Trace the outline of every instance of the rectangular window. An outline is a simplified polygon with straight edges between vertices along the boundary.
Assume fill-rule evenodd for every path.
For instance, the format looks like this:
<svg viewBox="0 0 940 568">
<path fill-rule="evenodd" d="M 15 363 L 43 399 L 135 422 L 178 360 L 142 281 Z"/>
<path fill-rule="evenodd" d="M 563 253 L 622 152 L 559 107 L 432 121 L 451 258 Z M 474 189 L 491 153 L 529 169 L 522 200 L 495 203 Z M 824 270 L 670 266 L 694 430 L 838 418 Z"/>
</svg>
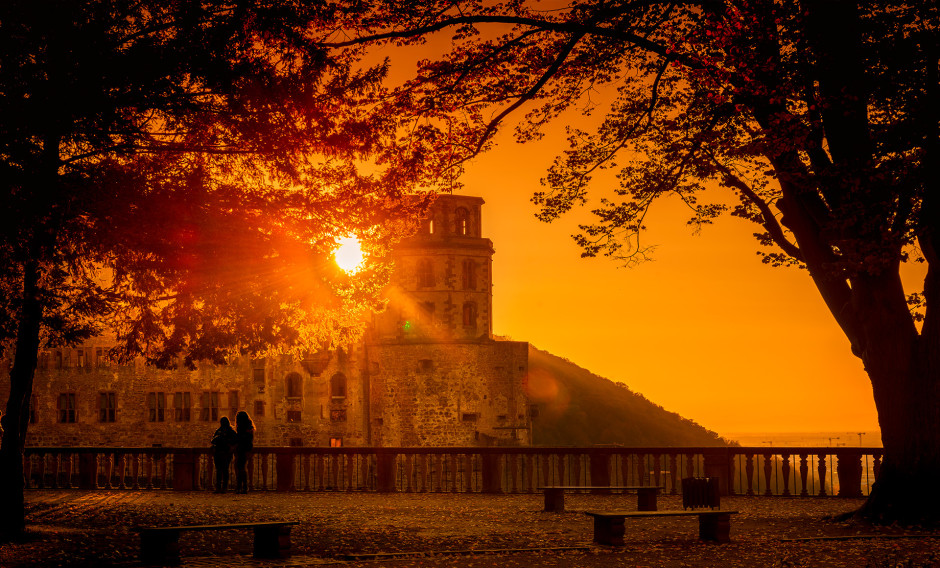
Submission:
<svg viewBox="0 0 940 568">
<path fill-rule="evenodd" d="M 228 399 L 230 412 L 229 416 L 234 418 L 239 409 L 239 392 L 236 390 L 230 390 L 228 394 Z"/>
<path fill-rule="evenodd" d="M 346 409 L 335 409 L 330 411 L 330 420 L 333 422 L 346 422 Z"/>
<path fill-rule="evenodd" d="M 264 384 L 265 380 L 265 367 L 256 368 L 258 367 L 252 369 L 252 379 L 254 383 Z"/>
<path fill-rule="evenodd" d="M 86 365 L 86 349 L 76 349 L 76 366 L 79 368 L 84 368 Z"/>
<path fill-rule="evenodd" d="M 98 346 L 95 350 L 95 368 L 105 368 L 109 366 L 109 363 L 107 357 L 107 349 Z"/>
<path fill-rule="evenodd" d="M 330 447 L 342 447 L 342 438 L 340 437 L 331 437 L 330 440 Z"/>
<path fill-rule="evenodd" d="M 461 419 L 464 422 L 476 422 L 478 417 L 478 414 L 474 413 L 463 413 Z"/>
<path fill-rule="evenodd" d="M 55 369 L 63 369 L 63 354 L 62 350 L 58 349 L 55 352 Z"/>
<path fill-rule="evenodd" d="M 301 422 L 301 411 L 297 410 L 287 410 L 287 422 L 293 423 L 297 423 Z"/>
<path fill-rule="evenodd" d="M 254 417 L 264 417 L 264 402 L 259 400 L 255 400 L 253 405 L 254 413 Z"/>
<path fill-rule="evenodd" d="M 147 402 L 149 414 L 149 422 L 165 422 L 166 406 L 166 394 L 162 392 L 150 392 L 147 396 Z"/>
<path fill-rule="evenodd" d="M 99 403 L 98 407 L 99 411 L 99 422 L 106 423 L 111 422 L 115 422 L 116 408 L 116 394 L 113 392 L 99 392 Z"/>
<path fill-rule="evenodd" d="M 219 421 L 219 405 L 220 393 L 217 391 L 203 391 L 201 398 L 201 421 Z"/>
<path fill-rule="evenodd" d="M 529 414 L 530 418 L 535 418 L 539 417 L 539 409 L 538 405 L 529 405 Z"/>
<path fill-rule="evenodd" d="M 292 447 L 302 447 L 304 446 L 304 442 L 303 438 L 290 438 L 289 441 L 289 446 Z"/>
<path fill-rule="evenodd" d="M 58 413 L 58 423 L 73 423 L 77 422 L 76 403 L 76 393 L 60 393 L 58 397 L 57 407 Z"/>
<path fill-rule="evenodd" d="M 192 405 L 190 392 L 174 392 L 174 409 L 175 421 L 180 422 L 187 422 L 191 421 L 191 411 Z"/>
</svg>

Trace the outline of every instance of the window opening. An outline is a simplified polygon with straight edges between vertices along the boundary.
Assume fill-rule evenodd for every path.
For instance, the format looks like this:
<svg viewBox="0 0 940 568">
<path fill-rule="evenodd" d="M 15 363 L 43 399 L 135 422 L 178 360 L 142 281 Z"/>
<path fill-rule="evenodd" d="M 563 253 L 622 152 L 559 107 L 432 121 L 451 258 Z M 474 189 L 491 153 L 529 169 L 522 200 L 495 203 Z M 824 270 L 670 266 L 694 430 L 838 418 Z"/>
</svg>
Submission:
<svg viewBox="0 0 940 568">
<path fill-rule="evenodd" d="M 149 416 L 148 417 L 150 422 L 165 422 L 166 398 L 166 394 L 162 392 L 150 392 L 147 396 Z"/>
<path fill-rule="evenodd" d="M 77 421 L 76 410 L 76 393 L 59 393 L 57 407 L 59 415 L 58 422 L 63 423 L 74 423 Z"/>
<path fill-rule="evenodd" d="M 335 400 L 338 399 L 344 399 L 347 394 L 347 381 L 346 376 L 342 373 L 336 373 L 331 377 L 330 388 L 331 398 Z"/>
<path fill-rule="evenodd" d="M 287 398 L 302 398 L 302 378 L 300 374 L 295 372 L 291 372 L 286 377 Z"/>
<path fill-rule="evenodd" d="M 219 421 L 219 405 L 220 393 L 217 391 L 203 391 L 201 397 L 201 421 Z"/>
<path fill-rule="evenodd" d="M 105 423 L 110 422 L 115 422 L 116 400 L 116 394 L 113 392 L 101 392 L 99 395 L 99 422 Z"/>
<path fill-rule="evenodd" d="M 175 421 L 180 422 L 187 422 L 191 421 L 191 409 L 192 405 L 190 392 L 174 392 L 174 411 Z"/>
<path fill-rule="evenodd" d="M 435 284 L 433 268 L 433 264 L 431 260 L 426 258 L 418 261 L 417 269 L 418 273 L 418 287 L 433 287 Z"/>
<path fill-rule="evenodd" d="M 467 209 L 462 207 L 460 207 L 455 210 L 455 215 L 456 235 L 469 236 L 470 232 L 469 225 L 469 213 Z"/>
</svg>

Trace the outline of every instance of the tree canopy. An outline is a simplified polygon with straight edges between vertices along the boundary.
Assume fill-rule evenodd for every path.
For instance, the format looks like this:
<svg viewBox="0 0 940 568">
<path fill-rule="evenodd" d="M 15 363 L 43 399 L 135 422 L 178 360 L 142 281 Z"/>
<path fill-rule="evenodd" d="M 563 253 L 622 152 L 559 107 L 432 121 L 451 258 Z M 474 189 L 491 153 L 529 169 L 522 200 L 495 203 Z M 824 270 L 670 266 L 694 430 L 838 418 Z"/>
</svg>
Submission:
<svg viewBox="0 0 940 568">
<path fill-rule="evenodd" d="M 453 175 L 469 159 L 492 146 L 496 131 L 512 125 L 520 142 L 538 138 L 566 112 L 604 113 L 597 129 L 568 129 L 570 143 L 544 177 L 545 190 L 532 196 L 542 220 L 551 221 L 590 200 L 597 221 L 582 226 L 575 237 L 586 255 L 608 254 L 628 263 L 643 260 L 648 252 L 639 240 L 650 205 L 664 196 L 676 196 L 688 206 L 691 225 L 709 224 L 725 213 L 753 222 L 764 263 L 805 267 L 872 380 L 886 452 L 885 465 L 866 512 L 883 519 L 935 519 L 940 494 L 924 486 L 940 465 L 940 330 L 934 305 L 938 287 L 938 208 L 933 197 L 938 179 L 940 11 L 936 2 L 856 2 L 845 0 L 680 2 L 575 0 L 565 3 L 509 2 L 413 2 L 407 8 L 379 0 L 364 3 L 330 43 L 336 49 L 361 49 L 365 45 L 421 43 L 437 33 L 451 34 L 453 50 L 421 62 L 413 79 L 383 99 L 389 112 L 411 127 L 403 151 L 438 156 L 441 175 Z M 927 263 L 924 289 L 904 291 L 899 274 L 900 264 L 913 261 Z M 596 89 L 617 89 L 616 101 L 603 109 L 590 102 Z M 592 186 L 592 178 L 605 169 L 615 171 L 619 184 L 612 188 Z M 703 190 L 709 186 L 726 190 L 722 198 L 709 202 Z"/>
<path fill-rule="evenodd" d="M 0 347 L 13 357 L 0 466 L 1 539 L 23 532 L 22 455 L 28 421 L 27 407 L 39 347 L 75 343 L 110 328 L 120 342 L 113 355 L 124 360 L 141 354 L 158 366 L 223 360 L 228 353 L 315 349 L 346 341 L 358 331 L 361 311 L 375 306 L 387 273 L 388 244 L 409 230 L 424 201 L 401 196 L 414 188 L 413 177 L 385 174 L 375 161 L 391 131 L 385 121 L 364 111 L 386 71 L 384 64 L 361 69 L 319 47 L 310 31 L 334 19 L 334 9 L 310 2 L 193 2 L 119 1 L 60 2 L 11 0 L 0 4 L 0 263 Z M 350 233 L 362 239 L 375 260 L 353 277 L 341 272 L 330 259 L 337 240 Z"/>
</svg>

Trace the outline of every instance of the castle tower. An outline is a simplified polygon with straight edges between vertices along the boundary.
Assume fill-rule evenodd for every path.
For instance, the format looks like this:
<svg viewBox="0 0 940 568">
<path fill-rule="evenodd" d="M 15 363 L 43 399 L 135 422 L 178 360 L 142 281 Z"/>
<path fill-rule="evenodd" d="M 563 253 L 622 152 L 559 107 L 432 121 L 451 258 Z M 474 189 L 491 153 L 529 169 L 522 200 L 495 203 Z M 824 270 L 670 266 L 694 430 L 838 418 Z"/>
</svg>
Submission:
<svg viewBox="0 0 940 568">
<path fill-rule="evenodd" d="M 371 444 L 378 446 L 528 445 L 530 438 L 528 406 L 522 383 L 528 369 L 528 343 L 494 340 L 492 329 L 492 242 L 482 236 L 481 221 L 482 197 L 443 195 L 436 198 L 418 233 L 398 245 L 393 254 L 395 269 L 385 312 L 376 314 L 366 349 Z"/>
<path fill-rule="evenodd" d="M 376 318 L 376 333 L 379 340 L 430 341 L 484 341 L 492 339 L 492 257 L 494 250 L 491 240 L 481 237 L 481 215 L 482 197 L 440 195 L 433 204 L 418 233 L 400 243 L 394 252 L 395 269 L 388 310 Z"/>
</svg>

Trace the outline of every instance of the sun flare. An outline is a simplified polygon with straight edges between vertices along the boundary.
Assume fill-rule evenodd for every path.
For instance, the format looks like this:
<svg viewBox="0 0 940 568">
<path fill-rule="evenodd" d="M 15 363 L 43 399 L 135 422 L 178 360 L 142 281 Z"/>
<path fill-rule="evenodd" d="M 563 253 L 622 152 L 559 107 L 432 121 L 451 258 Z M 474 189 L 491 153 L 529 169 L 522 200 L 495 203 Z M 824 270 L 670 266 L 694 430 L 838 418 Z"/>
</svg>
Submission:
<svg viewBox="0 0 940 568">
<path fill-rule="evenodd" d="M 355 273 L 360 269 L 364 260 L 364 256 L 360 246 L 360 241 L 355 237 L 352 236 L 339 239 L 338 246 L 334 253 L 334 257 L 337 264 L 341 269 L 348 273 Z"/>
</svg>

